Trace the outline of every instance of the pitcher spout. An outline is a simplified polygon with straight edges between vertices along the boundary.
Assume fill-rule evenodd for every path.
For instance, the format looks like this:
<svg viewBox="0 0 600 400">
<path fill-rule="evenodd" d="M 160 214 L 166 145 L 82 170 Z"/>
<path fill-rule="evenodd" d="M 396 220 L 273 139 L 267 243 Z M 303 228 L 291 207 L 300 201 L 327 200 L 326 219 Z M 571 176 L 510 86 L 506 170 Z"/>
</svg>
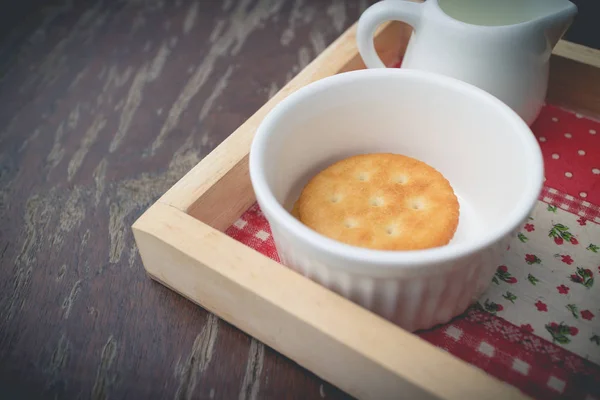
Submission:
<svg viewBox="0 0 600 400">
<path fill-rule="evenodd" d="M 544 5 L 541 7 L 539 16 L 534 22 L 536 22 L 543 27 L 549 45 L 552 49 L 564 34 L 570 26 L 578 10 L 575 4 L 567 0 L 545 0 L 539 3 Z"/>
</svg>

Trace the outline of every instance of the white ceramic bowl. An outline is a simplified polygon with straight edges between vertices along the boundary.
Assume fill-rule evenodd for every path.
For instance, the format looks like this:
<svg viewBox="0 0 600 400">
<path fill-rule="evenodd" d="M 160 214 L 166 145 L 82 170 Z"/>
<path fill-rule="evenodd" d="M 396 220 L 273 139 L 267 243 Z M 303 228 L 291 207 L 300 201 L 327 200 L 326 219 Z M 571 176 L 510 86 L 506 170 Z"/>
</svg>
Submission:
<svg viewBox="0 0 600 400">
<path fill-rule="evenodd" d="M 409 330 L 425 329 L 447 321 L 466 310 L 487 288 L 511 237 L 528 216 L 535 204 L 543 183 L 543 162 L 540 149 L 531 131 L 519 116 L 499 100 L 476 87 L 454 79 L 430 73 L 411 70 L 374 69 L 346 73 L 320 80 L 293 93 L 272 110 L 258 128 L 250 153 L 250 175 L 258 202 L 270 225 L 277 249 L 284 264 Z M 355 247 L 324 237 L 296 220 L 288 211 L 309 179 L 331 163 L 352 155 L 371 152 L 390 152 L 404 154 L 422 160 L 440 171 L 450 182 L 459 198 L 461 214 L 457 231 L 450 244 L 438 248 L 414 251 L 380 251 Z"/>
</svg>

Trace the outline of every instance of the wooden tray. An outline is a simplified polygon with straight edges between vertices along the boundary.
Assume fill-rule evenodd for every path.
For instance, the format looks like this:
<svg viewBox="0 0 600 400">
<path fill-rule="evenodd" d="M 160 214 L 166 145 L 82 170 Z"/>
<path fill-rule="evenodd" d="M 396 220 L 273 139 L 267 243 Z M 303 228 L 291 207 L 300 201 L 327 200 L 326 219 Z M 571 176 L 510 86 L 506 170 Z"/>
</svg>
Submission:
<svg viewBox="0 0 600 400">
<path fill-rule="evenodd" d="M 151 277 L 249 334 L 357 398 L 385 398 L 401 396 L 406 398 L 481 399 L 525 398 L 521 392 L 321 286 L 227 236 L 223 231 L 255 202 L 248 171 L 248 155 L 254 132 L 265 115 L 286 96 L 306 84 L 337 73 L 364 68 L 355 44 L 355 25 L 338 39 L 219 146 L 188 173 L 143 214 L 133 225 L 133 231 L 145 268 Z M 600 51 L 563 41 L 556 47 L 551 63 L 548 102 L 588 114 L 600 115 Z M 412 30 L 402 23 L 388 23 L 380 28 L 375 37 L 376 47 L 385 63 L 391 64 L 403 54 Z"/>
</svg>

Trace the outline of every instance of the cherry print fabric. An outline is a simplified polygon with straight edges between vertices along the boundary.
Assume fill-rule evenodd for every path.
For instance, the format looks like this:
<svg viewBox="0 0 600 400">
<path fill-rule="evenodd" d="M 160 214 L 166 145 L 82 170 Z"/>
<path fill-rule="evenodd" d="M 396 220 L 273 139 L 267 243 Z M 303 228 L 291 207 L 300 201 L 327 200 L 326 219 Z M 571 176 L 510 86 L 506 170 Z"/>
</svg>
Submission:
<svg viewBox="0 0 600 400">
<path fill-rule="evenodd" d="M 529 331 L 595 363 L 600 365 L 600 225 L 564 211 L 553 205 L 539 202 L 528 220 L 521 228 L 506 254 L 504 264 L 498 267 L 490 287 L 479 300 L 484 308 L 517 326 L 526 326 Z"/>
<path fill-rule="evenodd" d="M 489 288 L 467 312 L 444 325 L 416 333 L 424 339 L 536 398 L 600 399 L 600 169 L 600 123 L 547 104 L 532 127 L 544 155 L 546 180 L 540 198 L 528 221 L 521 226 L 507 250 L 503 264 L 498 266 Z M 258 206 L 254 204 L 225 232 L 230 236 L 267 256 L 279 261 L 268 224 Z"/>
</svg>

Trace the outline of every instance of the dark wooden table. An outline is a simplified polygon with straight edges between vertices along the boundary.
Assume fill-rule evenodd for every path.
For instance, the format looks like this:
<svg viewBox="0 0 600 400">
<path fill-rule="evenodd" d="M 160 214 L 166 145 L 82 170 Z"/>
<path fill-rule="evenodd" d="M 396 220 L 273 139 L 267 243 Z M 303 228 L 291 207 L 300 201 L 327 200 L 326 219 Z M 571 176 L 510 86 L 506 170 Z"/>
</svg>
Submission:
<svg viewBox="0 0 600 400">
<path fill-rule="evenodd" d="M 0 63 L 0 398 L 90 398 L 97 399 L 178 398 L 252 399 L 263 398 L 345 398 L 344 394 L 226 323 L 146 277 L 129 227 L 141 213 L 359 17 L 370 1 L 260 0 L 215 0 L 59 1 L 33 11 L 2 39 Z"/>
<path fill-rule="evenodd" d="M 180 177 L 207 154 L 352 23 L 373 0 L 214 0 L 46 1 L 43 8 L 26 9 L 33 1 L 13 2 L 22 12 L 12 28 L 5 30 L 10 14 L 4 13 L 0 57 L 0 398 L 85 398 L 102 399 L 173 398 L 181 399 L 346 398 L 342 392 L 150 279 L 145 275 L 130 228 L 133 221 Z"/>
</svg>

